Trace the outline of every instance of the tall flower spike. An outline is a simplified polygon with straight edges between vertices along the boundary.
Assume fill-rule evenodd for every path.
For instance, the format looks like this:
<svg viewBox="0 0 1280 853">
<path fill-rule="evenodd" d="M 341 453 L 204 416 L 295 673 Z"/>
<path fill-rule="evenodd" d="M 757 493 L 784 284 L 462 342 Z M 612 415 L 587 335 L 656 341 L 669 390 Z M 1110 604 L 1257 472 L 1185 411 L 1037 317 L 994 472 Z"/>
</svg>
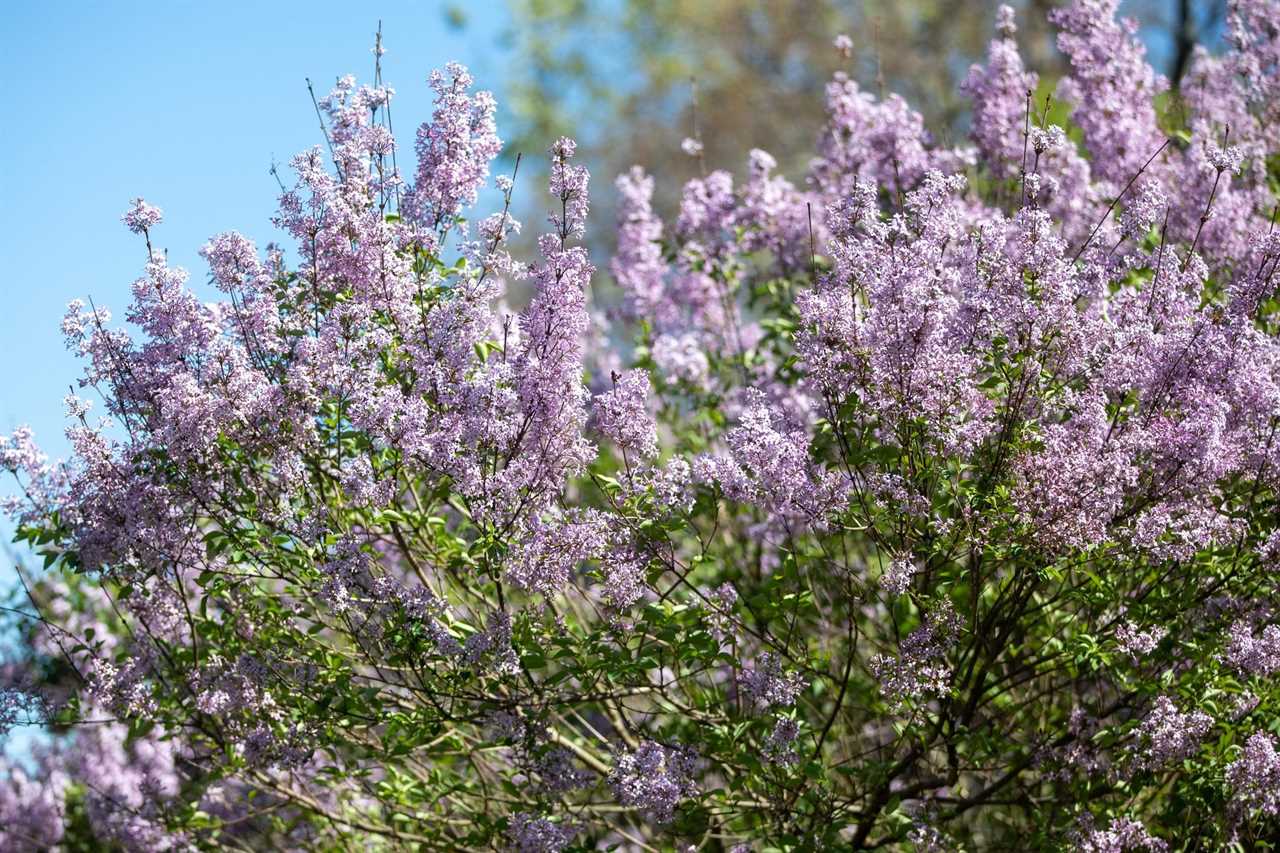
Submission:
<svg viewBox="0 0 1280 853">
<path fill-rule="evenodd" d="M 1280 756 L 1277 752 L 1275 738 L 1266 732 L 1259 731 L 1250 736 L 1239 759 L 1228 765 L 1226 769 L 1226 781 L 1233 794 L 1233 804 L 1249 813 L 1257 812 L 1269 816 L 1280 815 Z"/>
<path fill-rule="evenodd" d="M 637 808 L 648 814 L 658 824 L 670 823 L 678 806 L 684 800 L 696 795 L 699 790 L 693 776 L 696 766 L 696 755 L 690 750 L 680 747 L 669 747 L 647 740 L 633 752 L 620 755 L 609 778 L 609 783 L 620 804 Z"/>
<path fill-rule="evenodd" d="M 659 241 L 662 236 L 662 223 L 652 211 L 653 179 L 637 165 L 627 173 L 619 176 L 615 184 L 619 192 L 617 249 L 609 268 L 625 297 L 621 312 L 628 319 L 654 318 L 659 324 L 664 292 L 664 280 L 667 270 Z"/>
<path fill-rule="evenodd" d="M 1156 150 L 1162 140 L 1152 99 L 1167 87 L 1167 81 L 1155 73 L 1145 59 L 1145 50 L 1136 38 L 1137 24 L 1130 20 L 1116 21 L 1119 0 L 1076 0 L 1067 8 L 1051 11 L 1050 18 L 1059 29 L 1058 46 L 1071 62 L 1071 73 L 1060 83 L 1061 96 L 1075 104 L 1073 118 L 1082 127 L 1097 176 L 1114 184 L 1117 189 L 1138 172 L 1152 151 Z"/>
<path fill-rule="evenodd" d="M 435 94 L 435 108 L 431 121 L 421 125 L 417 132 L 417 151 L 419 159 L 415 183 L 405 201 L 406 211 L 414 221 L 432 231 L 453 228 L 452 220 L 465 207 L 475 203 L 479 190 L 487 180 L 490 164 L 500 151 L 502 143 L 496 132 L 496 102 L 491 93 L 484 91 L 468 94 L 474 80 L 464 65 L 450 62 L 443 71 L 433 71 L 428 82 Z"/>
<path fill-rule="evenodd" d="M 591 323 L 587 307 L 587 292 L 594 269 L 583 246 L 566 247 L 565 239 L 576 231 L 580 234 L 586 212 L 587 173 L 585 168 L 566 163 L 574 148 L 571 140 L 560 140 L 553 149 L 551 192 L 561 200 L 561 208 L 551 214 L 559 232 L 542 236 L 538 241 L 544 260 L 534 273 L 536 296 L 520 320 L 521 351 L 515 365 L 516 386 L 524 421 L 518 434 L 520 445 L 509 453 L 508 477 L 514 476 L 521 489 L 536 496 L 530 508 L 535 509 L 564 487 L 567 477 L 583 469 L 594 449 L 583 435 L 589 394 L 583 382 L 584 339 Z"/>
<path fill-rule="evenodd" d="M 615 375 L 615 383 L 612 389 L 595 397 L 594 410 L 597 429 L 625 452 L 631 453 L 638 459 L 646 459 L 657 455 L 658 450 L 656 424 L 648 409 L 648 400 L 650 388 L 648 374 L 642 370 L 628 370 L 619 377 Z"/>
<path fill-rule="evenodd" d="M 1001 5 L 998 15 L 998 38 L 990 42 L 986 66 L 973 65 L 960 88 L 973 100 L 972 138 L 983 155 L 983 161 L 998 178 L 1012 178 L 1018 174 L 1024 149 L 1023 136 L 1026 129 L 1029 93 L 1037 89 L 1038 75 L 1025 70 L 1014 36 L 1013 9 Z"/>
<path fill-rule="evenodd" d="M 589 205 L 588 190 L 589 173 L 584 166 L 570 162 L 576 152 L 576 141 L 563 136 L 550 148 L 551 164 L 550 183 L 549 187 L 551 194 L 559 200 L 559 208 L 553 208 L 550 219 L 563 242 L 570 238 L 579 238 L 585 233 L 585 223 Z"/>
<path fill-rule="evenodd" d="M 161 209 L 147 203 L 141 198 L 137 198 L 132 201 L 132 206 L 121 218 L 130 231 L 136 234 L 142 234 L 161 222 L 163 215 Z"/>
</svg>

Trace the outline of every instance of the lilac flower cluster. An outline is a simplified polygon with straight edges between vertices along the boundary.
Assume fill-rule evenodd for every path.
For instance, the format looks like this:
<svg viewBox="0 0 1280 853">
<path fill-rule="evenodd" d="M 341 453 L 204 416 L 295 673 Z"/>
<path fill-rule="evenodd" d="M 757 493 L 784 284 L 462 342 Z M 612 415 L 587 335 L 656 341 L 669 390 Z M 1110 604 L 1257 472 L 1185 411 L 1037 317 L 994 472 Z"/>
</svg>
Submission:
<svg viewBox="0 0 1280 853">
<path fill-rule="evenodd" d="M 129 741 L 125 726 L 109 723 L 84 729 L 72 744 L 57 747 L 37 746 L 32 757 L 39 770 L 34 778 L 21 763 L 6 761 L 0 772 L 5 773 L 6 785 L 0 785 L 0 847 L 6 850 L 31 851 L 59 848 L 66 830 L 66 795 L 71 785 L 83 786 L 86 816 L 97 840 L 130 851 L 187 849 L 187 839 L 169 829 L 165 815 L 185 778 L 179 768 L 175 742 L 154 735 Z"/>
<path fill-rule="evenodd" d="M 1153 652 L 1167 633 L 1167 629 L 1158 626 L 1146 629 L 1140 629 L 1131 621 L 1125 619 L 1116 630 L 1115 634 L 1118 645 L 1136 662 Z"/>
<path fill-rule="evenodd" d="M 630 173 L 619 176 L 614 184 L 619 192 L 616 252 L 609 266 L 614 278 L 624 295 L 623 316 L 630 319 L 652 316 L 661 303 L 663 292 L 663 278 L 667 271 L 660 242 L 663 231 L 662 225 L 652 211 L 653 179 L 637 166 Z"/>
<path fill-rule="evenodd" d="M 899 656 L 878 655 L 869 662 L 870 670 L 880 683 L 881 693 L 892 706 L 899 707 L 912 700 L 945 694 L 951 685 L 952 671 L 946 660 L 947 653 L 957 636 L 960 626 L 959 619 L 949 601 L 945 601 L 926 615 L 923 624 L 902 640 Z"/>
<path fill-rule="evenodd" d="M 1107 152 L 1108 156 L 1095 162 L 1099 179 L 1114 183 L 1117 189 L 1133 176 L 1160 144 L 1161 137 L 1152 98 L 1167 88 L 1167 81 L 1155 74 L 1145 59 L 1143 49 L 1134 37 L 1138 25 L 1132 20 L 1116 21 L 1118 0 L 1079 0 L 1070 6 L 1051 14 L 1051 20 L 1059 28 L 1058 45 L 1071 62 L 1072 70 L 1060 86 L 1060 94 L 1075 105 L 1074 119 L 1082 129 L 1091 150 Z"/>
<path fill-rule="evenodd" d="M 597 429 L 616 444 L 624 453 L 629 452 L 639 461 L 657 456 L 658 442 L 656 424 L 648 411 L 648 403 L 650 386 L 647 372 L 639 370 L 630 370 L 615 379 L 613 388 L 595 398 L 593 410 Z"/>
<path fill-rule="evenodd" d="M 1266 625 L 1258 636 L 1254 636 L 1253 629 L 1249 622 L 1241 620 L 1233 623 L 1228 634 L 1228 641 L 1223 657 L 1228 666 L 1242 674 L 1261 676 L 1269 676 L 1280 670 L 1280 626 L 1273 624 Z"/>
<path fill-rule="evenodd" d="M 1077 833 L 1077 849 L 1082 853 L 1135 853 L 1135 851 L 1150 851 L 1150 853 L 1162 853 L 1168 849 L 1168 845 L 1162 840 L 1151 835 L 1142 823 L 1130 817 L 1119 817 L 1114 819 L 1104 828 L 1093 828 L 1091 819 Z"/>
<path fill-rule="evenodd" d="M 1168 696 L 1160 696 L 1154 702 L 1151 709 L 1134 731 L 1136 753 L 1134 765 L 1135 769 L 1157 769 L 1190 757 L 1199 751 L 1202 741 L 1213 725 L 1213 718 L 1201 711 L 1182 712 Z"/>
<path fill-rule="evenodd" d="M 773 729 L 765 740 L 763 746 L 763 756 L 766 762 L 783 766 L 788 766 L 796 763 L 800 759 L 794 746 L 799 734 L 799 727 L 795 720 L 788 717 L 781 717 L 776 722 Z"/>
<path fill-rule="evenodd" d="M 608 781 L 619 803 L 645 811 L 659 824 L 669 823 L 681 802 L 697 794 L 698 786 L 694 780 L 697 764 L 697 755 L 685 748 L 665 745 L 646 740 L 636 750 L 618 755 Z"/>
<path fill-rule="evenodd" d="M 475 203 L 478 191 L 487 179 L 491 163 L 501 150 L 502 144 L 497 135 L 495 122 L 496 102 L 490 92 L 467 93 L 474 81 L 467 68 L 452 62 L 442 71 L 433 71 L 428 82 L 435 94 L 435 109 L 431 122 L 423 124 L 417 132 L 418 167 L 415 184 L 407 191 L 405 199 L 406 209 L 415 220 L 431 231 L 452 228 L 452 219 L 465 207 Z"/>
<path fill-rule="evenodd" d="M 781 660 L 774 654 L 766 652 L 760 655 L 753 666 L 743 669 L 739 676 L 739 682 L 744 694 L 760 708 L 786 707 L 794 704 L 798 695 L 802 692 L 806 685 L 804 678 L 796 673 L 784 673 Z"/>
<path fill-rule="evenodd" d="M 1274 816 L 1280 813 L 1280 754 L 1277 755 L 1275 737 L 1264 732 L 1256 732 L 1245 742 L 1243 754 L 1226 768 L 1226 780 L 1235 804 L 1248 811 L 1258 811 L 1266 815 Z"/>
<path fill-rule="evenodd" d="M 907 590 L 911 582 L 911 578 L 915 575 L 918 569 L 914 563 L 907 559 L 896 559 L 891 561 L 881 574 L 879 583 L 891 596 L 900 596 Z"/>
<path fill-rule="evenodd" d="M 511 850 L 517 853 L 558 853 L 572 843 L 576 830 L 572 825 L 556 823 L 546 818 L 526 813 L 517 813 L 510 818 L 508 833 Z"/>
<path fill-rule="evenodd" d="M 9 764 L 5 768 L 5 784 L 0 786 L 0 846 L 9 851 L 46 850 L 55 848 L 62 836 L 65 816 L 64 793 L 67 782 L 67 776 L 59 770 L 46 771 L 33 778 L 28 775 L 29 771 L 20 766 Z"/>
<path fill-rule="evenodd" d="M 163 218 L 162 212 L 159 208 L 149 204 L 139 197 L 133 200 L 132 207 L 120 218 L 130 231 L 136 234 L 144 234 L 161 222 Z"/>
</svg>

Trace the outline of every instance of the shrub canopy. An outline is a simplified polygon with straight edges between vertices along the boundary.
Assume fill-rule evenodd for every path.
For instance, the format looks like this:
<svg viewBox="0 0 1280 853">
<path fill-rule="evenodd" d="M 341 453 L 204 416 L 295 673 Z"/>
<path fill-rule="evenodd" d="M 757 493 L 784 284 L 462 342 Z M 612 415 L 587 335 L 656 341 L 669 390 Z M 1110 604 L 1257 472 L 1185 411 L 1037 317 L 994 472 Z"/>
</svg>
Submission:
<svg viewBox="0 0 1280 853">
<path fill-rule="evenodd" d="M 1274 228 L 1280 141 L 1280 3 L 1233 2 L 1225 56 L 1197 55 L 1180 98 L 1169 97 L 1112 0 L 1080 0 L 1052 16 L 1071 70 L 1054 102 L 1034 102 L 1011 11 L 1002 9 L 986 63 L 970 70 L 971 142 L 941 147 L 902 98 L 875 96 L 841 73 L 827 85 L 828 116 L 803 190 L 754 150 L 743 178 L 718 170 L 687 183 L 675 222 L 652 213 L 653 181 L 639 167 L 618 178 L 617 250 L 608 268 L 625 298 L 604 313 L 592 311 L 587 176 L 567 138 L 550 146 L 550 216 L 532 263 L 508 254 L 511 212 L 469 213 L 500 149 L 492 101 L 457 64 L 431 76 L 437 107 L 416 133 L 416 169 L 398 170 L 386 88 L 343 79 L 322 103 L 327 144 L 298 155 L 274 220 L 289 248 L 221 233 L 201 250 L 222 300 L 205 304 L 150 242 L 162 212 L 139 199 L 123 219 L 147 246 L 124 329 L 96 306 L 73 302 L 61 328 L 85 364 L 81 396 L 67 397 L 74 459 L 51 465 L 23 429 L 0 443 L 0 464 L 17 476 L 19 537 L 46 560 L 13 613 L 25 645 L 5 671 L 2 717 L 42 716 L 60 734 L 0 786 L 0 845 L 7 849 L 517 849 L 998 849 L 1165 850 L 1264 844 L 1280 830 L 1278 524 L 1280 473 L 1280 234 Z M 534 294 L 523 311 L 507 308 L 504 289 L 519 280 Z M 509 204 L 516 175 L 495 179 Z"/>
</svg>

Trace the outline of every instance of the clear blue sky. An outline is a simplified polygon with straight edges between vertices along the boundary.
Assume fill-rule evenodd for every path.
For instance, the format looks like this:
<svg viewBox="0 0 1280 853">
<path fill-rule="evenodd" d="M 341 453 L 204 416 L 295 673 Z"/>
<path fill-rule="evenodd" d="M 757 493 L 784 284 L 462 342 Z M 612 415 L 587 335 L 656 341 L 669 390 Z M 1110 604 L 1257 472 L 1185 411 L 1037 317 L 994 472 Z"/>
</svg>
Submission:
<svg viewBox="0 0 1280 853">
<path fill-rule="evenodd" d="M 275 236 L 269 222 L 278 190 L 268 171 L 273 157 L 280 162 L 322 140 L 303 78 L 310 76 L 321 96 L 342 73 L 371 79 L 373 35 L 381 18 L 385 42 L 384 79 L 398 90 L 393 113 L 401 139 L 412 141 L 412 128 L 429 115 L 431 103 L 424 79 L 431 69 L 455 59 L 469 65 L 481 85 L 501 93 L 499 82 L 513 73 L 499 40 L 508 19 L 502 0 L 467 2 L 467 27 L 451 28 L 444 0 L 363 3 L 165 2 L 6 4 L 0 14 L 0 74 L 11 83 L 0 138 L 0 353 L 0 432 L 28 423 L 50 456 L 66 456 L 61 401 L 80 369 L 63 347 L 59 325 L 67 301 L 89 296 L 121 318 L 144 257 L 143 247 L 118 221 L 131 198 L 140 195 L 165 210 L 156 242 L 169 250 L 170 262 L 191 270 L 193 284 L 205 280 L 197 250 L 212 234 L 237 229 L 263 243 Z M 9 577 L 0 556 L 0 586 Z"/>
</svg>

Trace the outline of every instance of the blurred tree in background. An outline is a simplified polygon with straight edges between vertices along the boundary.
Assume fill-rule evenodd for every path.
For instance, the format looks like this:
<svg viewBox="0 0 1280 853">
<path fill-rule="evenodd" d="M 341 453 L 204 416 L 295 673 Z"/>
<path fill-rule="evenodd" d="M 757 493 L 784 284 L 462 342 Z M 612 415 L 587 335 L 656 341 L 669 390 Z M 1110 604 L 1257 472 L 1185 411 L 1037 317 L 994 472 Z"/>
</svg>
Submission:
<svg viewBox="0 0 1280 853">
<path fill-rule="evenodd" d="M 844 70 L 869 88 L 898 92 L 911 103 L 929 103 L 926 125 L 942 140 L 963 126 L 964 102 L 957 88 L 972 62 L 981 57 L 991 36 L 995 4 L 870 0 L 864 4 L 823 0 L 710 0 L 695 3 L 657 0 L 513 0 L 513 45 L 533 73 L 520 75 L 508 96 L 524 137 L 517 144 L 533 146 L 566 130 L 573 114 L 600 116 L 604 121 L 575 123 L 595 127 L 602 148 L 590 152 L 619 171 L 634 162 L 650 164 L 674 177 L 690 177 L 700 168 L 696 159 L 678 156 L 680 139 L 693 134 L 695 105 L 691 81 L 696 81 L 696 118 L 708 168 L 740 169 L 751 147 L 767 148 L 784 172 L 802 175 L 814 150 L 813 127 L 822 124 L 825 85 L 835 71 Z M 1019 19 L 1036 21 L 1020 34 L 1034 65 L 1056 62 L 1042 9 Z M 854 46 L 848 59 L 833 47 L 833 37 L 848 33 Z M 633 132 L 622 140 L 607 128 L 623 124 Z"/>
<path fill-rule="evenodd" d="M 504 103 L 513 113 L 506 154 L 542 152 L 548 141 L 573 130 L 580 142 L 580 153 L 595 175 L 613 176 L 640 162 L 658 177 L 657 211 L 671 212 L 681 184 L 705 167 L 741 171 L 751 148 L 765 148 L 778 160 L 780 171 L 797 178 L 804 175 L 814 144 L 812 129 L 822 123 L 825 83 L 841 69 L 872 91 L 895 92 L 922 109 L 926 126 L 940 142 L 962 141 L 967 131 L 967 102 L 958 88 L 973 62 L 980 61 L 992 36 L 997 1 L 921 0 L 510 0 L 512 17 L 508 38 L 519 71 L 504 81 Z M 1196 42 L 1214 44 L 1223 21 L 1223 0 L 1132 0 L 1122 10 L 1139 21 L 1155 66 L 1173 80 L 1181 76 Z M 1009 0 L 1018 12 L 1018 41 L 1026 59 L 1049 90 L 1065 68 L 1046 19 L 1053 0 Z M 680 141 L 695 132 L 705 145 L 702 160 L 681 154 Z M 611 183 L 596 184 L 597 208 L 602 215 L 612 213 Z M 832 45 L 834 36 L 844 33 L 853 41 L 847 58 Z M 456 6 L 448 13 L 455 26 L 467 26 L 466 12 Z M 542 198 L 523 200 L 536 208 Z"/>
</svg>

